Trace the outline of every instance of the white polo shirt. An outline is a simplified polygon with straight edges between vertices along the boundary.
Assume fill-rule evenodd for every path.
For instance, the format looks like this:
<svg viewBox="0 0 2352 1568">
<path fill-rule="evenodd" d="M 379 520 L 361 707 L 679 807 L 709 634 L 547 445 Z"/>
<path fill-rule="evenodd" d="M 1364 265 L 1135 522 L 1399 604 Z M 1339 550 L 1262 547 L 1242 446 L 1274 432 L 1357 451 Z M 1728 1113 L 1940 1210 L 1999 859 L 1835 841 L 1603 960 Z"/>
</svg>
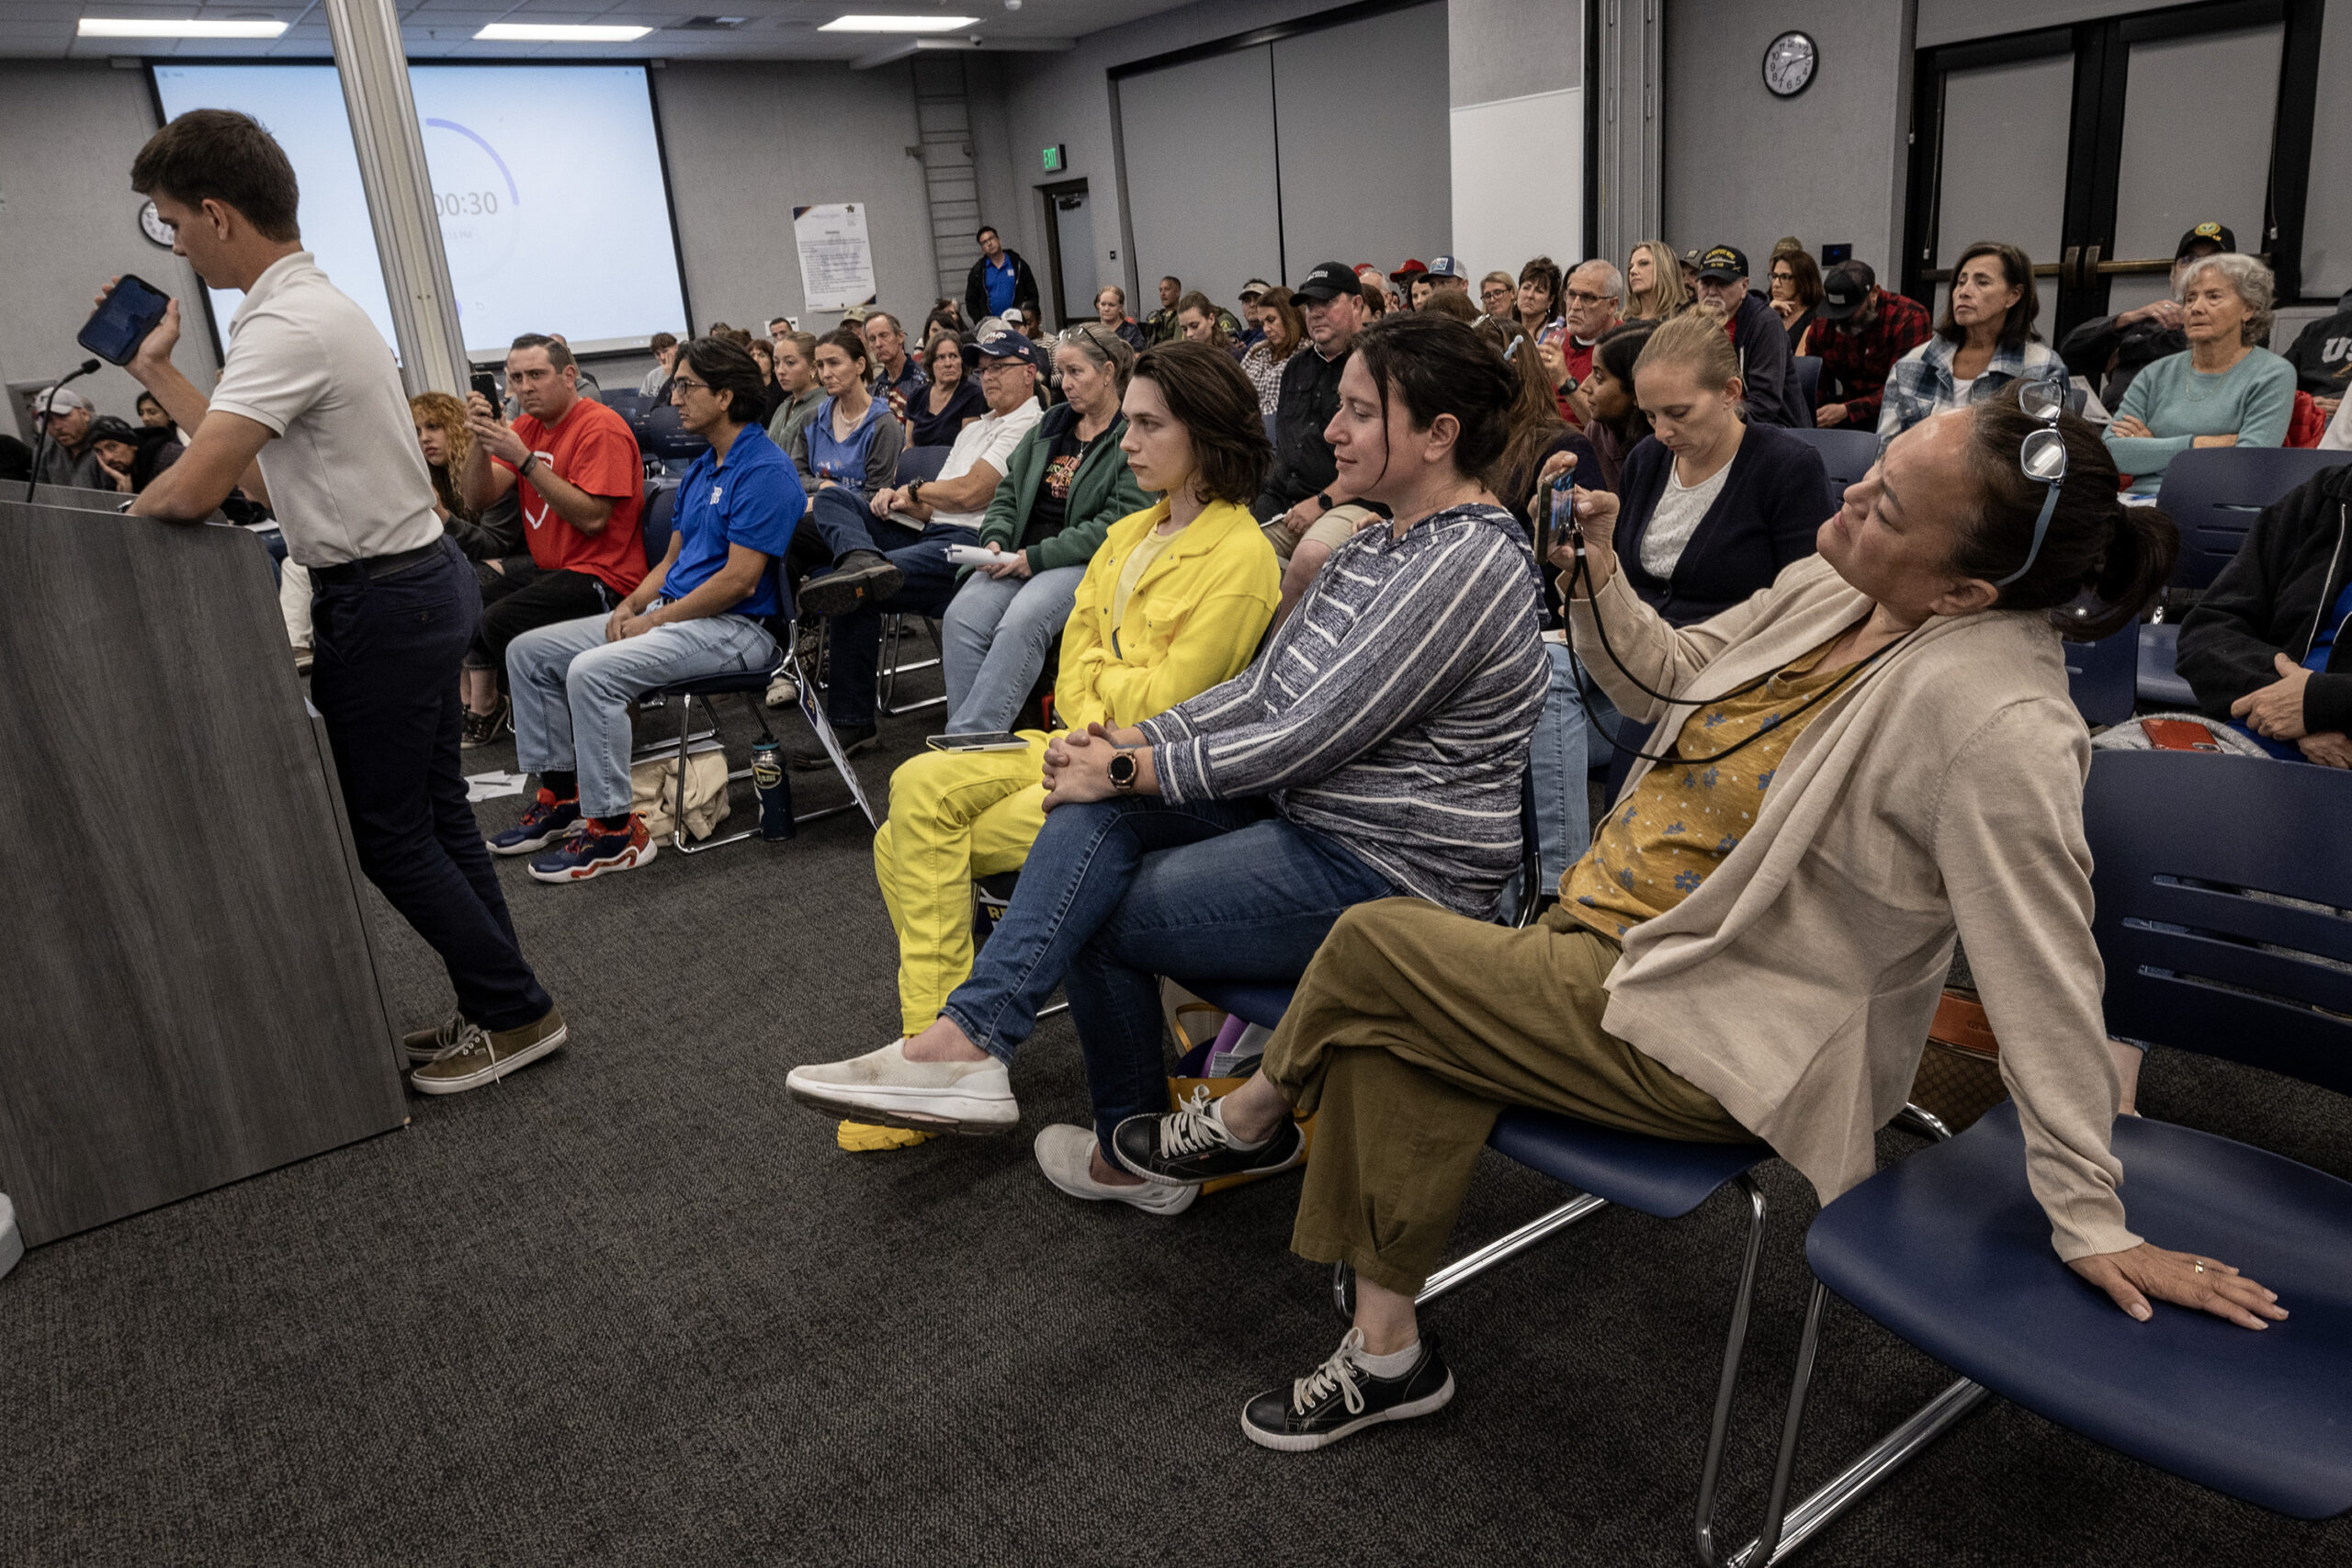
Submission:
<svg viewBox="0 0 2352 1568">
<path fill-rule="evenodd" d="M 937 479 L 945 480 L 961 479 L 984 461 L 1001 476 L 1009 470 L 1009 459 L 1020 442 L 1042 420 L 1043 411 L 1032 396 L 1007 415 L 989 411 L 959 430 Z M 933 512 L 930 523 L 977 529 L 986 516 L 986 500 L 979 508 L 967 513 Z"/>
<path fill-rule="evenodd" d="M 282 257 L 258 276 L 232 320 L 227 356 L 209 406 L 257 422 L 276 433 L 257 458 L 289 555 L 304 567 L 316 568 L 395 554 L 431 543 L 442 535 L 431 481 L 393 355 L 364 311 L 335 288 L 307 250 Z"/>
</svg>

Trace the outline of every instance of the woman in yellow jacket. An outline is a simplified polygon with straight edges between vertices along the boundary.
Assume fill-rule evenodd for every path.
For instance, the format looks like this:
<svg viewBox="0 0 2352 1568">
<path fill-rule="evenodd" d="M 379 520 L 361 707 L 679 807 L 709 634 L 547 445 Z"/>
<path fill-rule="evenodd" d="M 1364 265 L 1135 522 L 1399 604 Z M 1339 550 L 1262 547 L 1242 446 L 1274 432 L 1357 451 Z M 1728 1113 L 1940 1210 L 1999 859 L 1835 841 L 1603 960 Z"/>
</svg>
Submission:
<svg viewBox="0 0 2352 1568">
<path fill-rule="evenodd" d="M 1124 402 L 1127 423 L 1120 444 L 1137 483 L 1163 499 L 1112 525 L 1080 582 L 1064 638 L 1056 685 L 1056 718 L 1070 728 L 1133 726 L 1240 673 L 1250 662 L 1280 598 L 1280 565 L 1248 510 L 1272 459 L 1255 391 L 1227 353 L 1183 340 L 1149 348 L 1138 359 Z M 899 988 L 906 1033 L 926 1029 L 973 966 L 971 887 L 974 879 L 1020 868 L 1043 822 L 1044 731 L 1025 731 L 1025 750 L 923 753 L 892 775 L 889 816 L 873 840 L 876 875 L 899 942 Z M 843 1121 L 840 1146 L 855 1152 L 912 1145 L 931 1134 Z M 1053 457 L 1074 470 L 1078 453 Z"/>
</svg>

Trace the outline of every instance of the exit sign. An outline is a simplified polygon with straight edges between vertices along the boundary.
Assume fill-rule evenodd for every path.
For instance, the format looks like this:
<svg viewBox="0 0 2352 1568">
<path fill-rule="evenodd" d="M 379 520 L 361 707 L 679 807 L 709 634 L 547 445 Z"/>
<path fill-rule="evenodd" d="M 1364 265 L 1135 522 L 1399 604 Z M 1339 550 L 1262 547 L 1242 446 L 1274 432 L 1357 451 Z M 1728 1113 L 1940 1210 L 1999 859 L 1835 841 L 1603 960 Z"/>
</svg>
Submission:
<svg viewBox="0 0 2352 1568">
<path fill-rule="evenodd" d="M 1043 171 L 1049 174 L 1061 172 L 1067 167 L 1066 147 L 1061 143 L 1044 148 L 1041 154 Z"/>
</svg>

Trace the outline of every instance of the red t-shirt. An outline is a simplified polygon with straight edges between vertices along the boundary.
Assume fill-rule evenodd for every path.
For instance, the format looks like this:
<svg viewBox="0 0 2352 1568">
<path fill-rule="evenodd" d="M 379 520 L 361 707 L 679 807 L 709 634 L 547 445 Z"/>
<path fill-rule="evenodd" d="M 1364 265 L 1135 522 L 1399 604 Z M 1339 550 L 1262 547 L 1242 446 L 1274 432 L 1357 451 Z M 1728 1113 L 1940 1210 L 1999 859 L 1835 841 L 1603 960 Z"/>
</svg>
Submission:
<svg viewBox="0 0 2352 1568">
<path fill-rule="evenodd" d="M 1577 386 L 1590 376 L 1598 342 L 1589 344 L 1580 343 L 1570 334 L 1560 338 L 1559 346 L 1568 376 L 1566 387 Z M 1581 415 L 1573 403 L 1569 393 L 1565 388 L 1555 394 L 1555 402 L 1565 421 L 1574 429 L 1582 429 Z"/>
<path fill-rule="evenodd" d="M 639 526 L 643 495 L 643 468 L 636 436 L 620 414 L 593 400 L 581 398 L 551 431 L 528 414 L 518 417 L 512 425 L 516 436 L 560 478 L 585 491 L 616 503 L 605 527 L 595 535 L 585 535 L 562 517 L 526 478 L 518 478 L 527 550 L 542 570 L 567 570 L 594 576 L 621 595 L 633 592 L 647 571 Z M 493 461 L 514 472 L 516 466 L 493 456 Z"/>
</svg>

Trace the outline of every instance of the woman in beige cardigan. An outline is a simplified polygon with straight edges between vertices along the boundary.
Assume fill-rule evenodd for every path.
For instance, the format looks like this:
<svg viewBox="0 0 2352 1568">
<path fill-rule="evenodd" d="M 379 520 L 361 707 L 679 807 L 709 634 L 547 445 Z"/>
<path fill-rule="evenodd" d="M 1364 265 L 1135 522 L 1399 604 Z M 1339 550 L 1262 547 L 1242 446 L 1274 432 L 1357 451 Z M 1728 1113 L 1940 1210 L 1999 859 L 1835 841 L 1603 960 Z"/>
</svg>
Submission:
<svg viewBox="0 0 2352 1568">
<path fill-rule="evenodd" d="M 1589 573 L 1569 604 L 1576 644 L 1600 686 L 1628 716 L 1657 723 L 1651 746 L 1542 922 L 1512 931 L 1399 898 L 1357 907 L 1322 945 L 1254 1080 L 1227 1100 L 1124 1123 L 1114 1139 L 1123 1163 L 1145 1178 L 1181 1185 L 1295 1160 L 1294 1110 L 1320 1111 L 1292 1247 L 1309 1259 L 1351 1263 L 1359 1279 L 1355 1327 L 1321 1368 L 1246 1406 L 1244 1431 L 1269 1448 L 1317 1448 L 1373 1423 L 1430 1413 L 1452 1397 L 1453 1379 L 1413 1316 L 1412 1297 L 1440 1258 L 1489 1127 L 1504 1104 L 1529 1105 L 1654 1135 L 1697 1141 L 1764 1140 L 1810 1179 L 1825 1202 L 1871 1174 L 1874 1133 L 1902 1107 L 1956 939 L 1964 940 L 2023 1124 L 2029 1177 L 2061 1258 L 2136 1318 L 2154 1299 L 2200 1308 L 2253 1329 L 2286 1315 L 2271 1292 L 2219 1263 L 2151 1246 L 2127 1227 L 2109 1138 L 2120 1081 L 2106 1043 L 2081 802 L 2089 740 L 2070 701 L 2054 618 L 2086 637 L 2121 627 L 2165 581 L 2177 542 L 2162 514 L 2117 503 L 2115 472 L 2092 428 L 2070 414 L 2058 423 L 2067 475 L 2056 490 L 2022 470 L 2029 437 L 2045 460 L 2054 442 L 2011 392 L 1904 433 L 1818 532 L 1818 551 L 1738 607 L 1678 631 L 1628 591 L 1611 548 L 1614 497 L 1577 491 Z M 2103 610 L 2065 612 L 2088 590 Z"/>
</svg>

